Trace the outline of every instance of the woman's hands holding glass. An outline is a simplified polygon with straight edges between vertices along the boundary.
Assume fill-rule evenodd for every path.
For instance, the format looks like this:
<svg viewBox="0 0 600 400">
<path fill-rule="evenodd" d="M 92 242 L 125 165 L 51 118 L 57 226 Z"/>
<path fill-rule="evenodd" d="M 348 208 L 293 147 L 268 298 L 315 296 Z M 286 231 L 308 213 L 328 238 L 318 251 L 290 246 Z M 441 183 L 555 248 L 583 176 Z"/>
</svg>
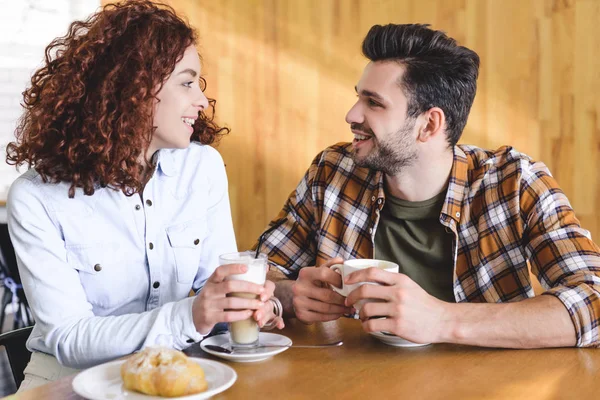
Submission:
<svg viewBox="0 0 600 400">
<path fill-rule="evenodd" d="M 246 273 L 249 266 L 242 264 L 220 265 L 209 278 L 204 287 L 196 297 L 192 307 L 193 320 L 197 331 L 202 334 L 208 334 L 216 323 L 241 321 L 253 317 L 261 328 L 271 321 L 279 329 L 283 328 L 284 324 L 282 319 L 274 315 L 272 302 L 267 300 L 273 296 L 275 285 L 269 280 L 263 285 L 241 280 L 227 280 L 228 276 Z M 233 297 L 232 293 L 242 293 L 255 294 L 256 298 Z"/>
</svg>

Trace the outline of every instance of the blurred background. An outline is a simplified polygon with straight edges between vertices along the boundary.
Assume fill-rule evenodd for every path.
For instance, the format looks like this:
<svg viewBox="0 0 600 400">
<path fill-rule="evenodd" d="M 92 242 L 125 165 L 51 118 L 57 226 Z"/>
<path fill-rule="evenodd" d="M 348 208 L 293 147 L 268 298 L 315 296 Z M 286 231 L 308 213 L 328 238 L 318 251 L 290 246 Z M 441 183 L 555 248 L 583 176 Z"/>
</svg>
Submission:
<svg viewBox="0 0 600 400">
<path fill-rule="evenodd" d="M 600 239 L 600 66 L 600 0 L 212 0 L 169 0 L 170 4 L 188 19 L 200 34 L 200 47 L 209 96 L 217 99 L 217 118 L 233 130 L 218 148 L 227 164 L 234 223 L 240 250 L 251 246 L 271 218 L 275 216 L 317 153 L 330 144 L 353 140 L 344 116 L 355 100 L 354 88 L 366 63 L 360 50 L 362 40 L 372 25 L 391 23 L 426 23 L 444 31 L 480 55 L 481 67 L 477 96 L 461 142 L 492 149 L 507 144 L 546 163 L 571 201 L 583 226 L 592 232 L 594 238 Z"/>
</svg>

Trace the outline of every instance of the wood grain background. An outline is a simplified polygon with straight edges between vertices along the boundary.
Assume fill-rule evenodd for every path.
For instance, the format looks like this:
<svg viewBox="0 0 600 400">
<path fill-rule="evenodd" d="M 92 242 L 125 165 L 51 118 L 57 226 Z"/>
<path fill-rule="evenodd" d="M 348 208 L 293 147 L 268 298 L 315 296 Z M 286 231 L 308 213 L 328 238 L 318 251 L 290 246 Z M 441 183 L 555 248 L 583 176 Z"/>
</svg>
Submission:
<svg viewBox="0 0 600 400">
<path fill-rule="evenodd" d="M 481 58 L 479 87 L 474 106 L 461 142 L 488 148 L 508 144 L 546 163 L 568 196 L 582 224 L 596 239 L 600 238 L 600 101 L 597 96 L 600 91 L 600 0 L 242 0 L 169 0 L 170 4 L 187 17 L 200 34 L 200 46 L 209 96 L 216 98 L 218 119 L 233 130 L 218 148 L 227 164 L 234 223 L 240 250 L 249 247 L 280 208 L 316 154 L 330 144 L 353 139 L 343 117 L 355 100 L 354 88 L 366 62 L 359 52 L 362 39 L 373 24 L 400 23 L 430 23 L 434 28 L 444 30 L 462 44 L 477 51 Z"/>
</svg>

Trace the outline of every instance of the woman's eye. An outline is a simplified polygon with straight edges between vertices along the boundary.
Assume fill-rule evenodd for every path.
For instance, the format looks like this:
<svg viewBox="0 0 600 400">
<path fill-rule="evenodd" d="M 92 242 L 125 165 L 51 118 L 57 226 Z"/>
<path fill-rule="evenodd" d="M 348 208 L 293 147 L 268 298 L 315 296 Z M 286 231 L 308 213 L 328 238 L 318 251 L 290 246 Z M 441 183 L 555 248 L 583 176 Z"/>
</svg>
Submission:
<svg viewBox="0 0 600 400">
<path fill-rule="evenodd" d="M 192 81 L 188 81 L 190 82 L 186 82 L 182 85 L 188 88 L 191 88 L 193 83 L 195 82 Z"/>
</svg>

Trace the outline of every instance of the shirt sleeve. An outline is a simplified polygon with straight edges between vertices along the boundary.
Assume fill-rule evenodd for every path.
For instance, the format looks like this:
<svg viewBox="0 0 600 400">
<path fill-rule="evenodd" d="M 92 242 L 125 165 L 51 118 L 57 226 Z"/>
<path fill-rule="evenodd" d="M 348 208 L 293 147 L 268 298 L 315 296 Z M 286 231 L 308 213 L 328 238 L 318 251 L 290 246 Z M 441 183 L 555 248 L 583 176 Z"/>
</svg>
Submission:
<svg viewBox="0 0 600 400">
<path fill-rule="evenodd" d="M 211 179 L 209 193 L 210 203 L 208 207 L 207 218 L 208 234 L 202 245 L 203 250 L 197 274 L 194 281 L 193 290 L 196 294 L 200 292 L 207 279 L 214 271 L 219 264 L 219 256 L 222 254 L 236 252 L 237 248 L 232 219 L 231 212 L 230 202 L 228 194 L 228 182 L 225 167 L 221 155 L 215 150 L 210 147 L 211 155 Z"/>
<path fill-rule="evenodd" d="M 285 218 L 284 222 L 277 228 L 265 235 L 260 251 L 268 255 L 270 266 L 278 269 L 285 274 L 288 278 L 295 279 L 300 269 L 305 266 L 315 265 L 316 259 L 316 234 L 319 221 L 315 203 L 317 202 L 315 194 L 312 188 L 314 179 L 318 171 L 321 153 L 314 160 L 294 191 L 290 195 L 276 218 L 271 221 L 268 227 L 275 225 Z M 258 242 L 251 249 L 256 250 Z"/>
<path fill-rule="evenodd" d="M 37 183 L 21 178 L 12 185 L 8 198 L 8 221 L 11 238 L 14 245 L 23 286 L 37 324 L 28 342 L 29 349 L 51 353 L 64 366 L 81 369 L 129 354 L 147 345 L 166 345 L 178 349 L 182 349 L 201 339 L 202 335 L 195 331 L 192 315 L 193 298 L 186 298 L 180 301 L 169 303 L 148 312 L 115 316 L 95 316 L 79 278 L 78 271 L 68 264 L 64 242 L 59 227 L 46 207 L 42 192 Z"/>
<path fill-rule="evenodd" d="M 524 168 L 522 177 L 521 198 L 521 208 L 526 221 L 525 236 L 526 248 L 533 272 L 547 291 L 542 294 L 556 296 L 563 304 L 569 313 L 576 331 L 578 347 L 600 347 L 600 249 L 591 239 L 590 233 L 581 227 L 567 198 L 542 162 L 536 162 Z"/>
</svg>

